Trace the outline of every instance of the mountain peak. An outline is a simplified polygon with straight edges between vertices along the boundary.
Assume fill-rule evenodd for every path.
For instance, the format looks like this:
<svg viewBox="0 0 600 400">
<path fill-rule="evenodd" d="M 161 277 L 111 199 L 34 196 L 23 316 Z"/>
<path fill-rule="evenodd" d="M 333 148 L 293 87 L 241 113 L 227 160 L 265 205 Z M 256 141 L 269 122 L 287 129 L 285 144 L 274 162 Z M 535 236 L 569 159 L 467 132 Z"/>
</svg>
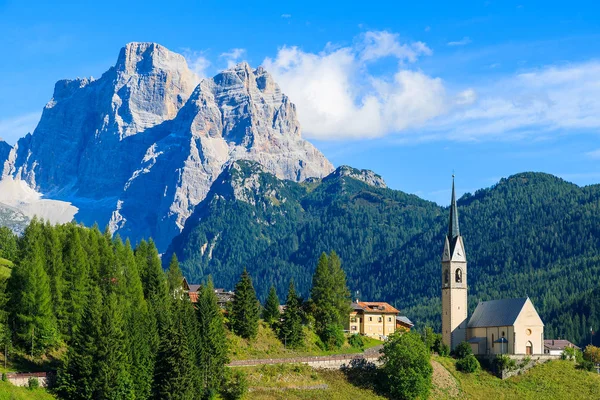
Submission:
<svg viewBox="0 0 600 400">
<path fill-rule="evenodd" d="M 358 169 L 345 165 L 339 167 L 333 172 L 328 177 L 349 177 L 358 180 L 375 187 L 382 188 L 386 188 L 387 186 L 383 178 L 379 175 L 370 170 L 362 169 Z"/>
<path fill-rule="evenodd" d="M 156 70 L 179 71 L 188 71 L 187 63 L 185 59 L 182 55 L 172 52 L 165 47 L 156 43 L 146 42 L 131 42 L 124 46 L 120 51 L 115 68 L 118 72 L 124 72 L 130 74 L 146 74 Z"/>
</svg>

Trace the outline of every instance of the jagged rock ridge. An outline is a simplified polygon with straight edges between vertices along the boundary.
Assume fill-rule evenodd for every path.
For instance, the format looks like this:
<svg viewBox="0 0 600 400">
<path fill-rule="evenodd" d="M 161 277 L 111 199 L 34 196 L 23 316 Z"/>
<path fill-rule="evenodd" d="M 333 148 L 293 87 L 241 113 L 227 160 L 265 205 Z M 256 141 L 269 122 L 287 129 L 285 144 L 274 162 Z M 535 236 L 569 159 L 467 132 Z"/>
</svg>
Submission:
<svg viewBox="0 0 600 400">
<path fill-rule="evenodd" d="M 122 49 L 116 64 L 97 80 L 81 79 L 60 81 L 56 84 L 53 99 L 45 106 L 40 122 L 34 132 L 20 140 L 9 153 L 2 175 L 24 180 L 31 186 L 48 197 L 70 201 L 80 209 L 76 219 L 85 223 L 109 224 L 112 231 L 136 241 L 143 237 L 154 237 L 160 249 L 166 248 L 172 237 L 178 234 L 198 203 L 202 201 L 220 172 L 234 160 L 245 159 L 256 161 L 279 178 L 301 181 L 309 177 L 324 177 L 334 168 L 325 157 L 308 142 L 302 139 L 295 107 L 263 68 L 253 69 L 245 62 L 199 83 L 198 79 L 188 68 L 184 58 L 159 45 L 151 43 L 131 43 Z"/>
</svg>

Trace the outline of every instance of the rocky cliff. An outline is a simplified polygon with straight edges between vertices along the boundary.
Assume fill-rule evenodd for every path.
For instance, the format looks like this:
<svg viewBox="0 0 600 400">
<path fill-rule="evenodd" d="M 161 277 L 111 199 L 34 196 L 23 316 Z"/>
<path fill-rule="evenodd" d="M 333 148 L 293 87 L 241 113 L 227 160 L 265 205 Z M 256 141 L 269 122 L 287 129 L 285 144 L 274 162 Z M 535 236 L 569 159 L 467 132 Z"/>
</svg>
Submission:
<svg viewBox="0 0 600 400">
<path fill-rule="evenodd" d="M 3 175 L 24 181 L 47 197 L 69 201 L 80 209 L 75 219 L 87 223 L 109 224 L 111 230 L 135 241 L 152 235 L 160 249 L 165 249 L 172 237 L 179 233 L 196 205 L 205 198 L 213 182 L 225 167 L 235 160 L 244 159 L 255 161 L 279 178 L 301 181 L 309 177 L 323 177 L 334 169 L 324 156 L 302 137 L 294 106 L 263 68 L 253 70 L 245 62 L 201 82 L 188 68 L 184 58 L 156 43 L 130 43 L 121 50 L 117 63 L 98 79 L 63 80 L 56 84 L 53 97 L 44 109 L 40 122 L 34 132 L 20 140 L 9 153 Z"/>
</svg>

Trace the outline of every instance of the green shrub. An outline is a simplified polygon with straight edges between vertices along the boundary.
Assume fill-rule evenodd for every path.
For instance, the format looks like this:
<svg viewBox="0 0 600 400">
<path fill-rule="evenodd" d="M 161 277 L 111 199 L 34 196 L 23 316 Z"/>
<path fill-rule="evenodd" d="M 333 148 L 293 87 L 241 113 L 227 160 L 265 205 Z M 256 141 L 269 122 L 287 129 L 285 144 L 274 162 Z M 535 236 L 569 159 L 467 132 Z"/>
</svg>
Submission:
<svg viewBox="0 0 600 400">
<path fill-rule="evenodd" d="M 352 334 L 348 339 L 348 344 L 354 348 L 355 348 L 363 350 L 365 345 L 363 337 L 358 334 Z"/>
<path fill-rule="evenodd" d="M 577 367 L 580 369 L 591 372 L 595 370 L 595 366 L 594 363 L 588 360 L 582 360 L 578 365 Z"/>
<path fill-rule="evenodd" d="M 243 371 L 237 370 L 233 370 L 227 369 L 227 376 L 224 384 L 221 390 L 222 397 L 226 400 L 237 400 L 242 399 L 248 390 L 248 383 L 246 375 Z"/>
<path fill-rule="evenodd" d="M 3 382 L 7 382 L 8 380 L 7 374 L 6 373 L 2 373 L 2 380 Z"/>
<path fill-rule="evenodd" d="M 322 332 L 321 337 L 323 343 L 326 350 L 333 350 L 338 349 L 343 346 L 346 340 L 342 327 L 335 324 L 331 324 L 326 326 L 325 330 Z"/>
<path fill-rule="evenodd" d="M 430 352 L 418 333 L 409 332 L 403 334 L 395 333 L 389 336 L 388 340 L 384 344 L 380 359 L 382 363 L 382 373 L 384 376 L 383 382 L 387 385 L 386 389 L 390 398 L 395 399 L 405 399 L 428 398 L 431 389 L 433 368 L 430 363 Z"/>
<path fill-rule="evenodd" d="M 497 355 L 494 361 L 493 365 L 497 372 L 500 372 L 506 370 L 512 370 L 516 368 L 516 362 L 508 356 L 506 355 Z"/>
<path fill-rule="evenodd" d="M 30 377 L 28 381 L 28 387 L 31 391 L 32 390 L 39 388 L 40 386 L 38 378 L 34 377 Z"/>
<path fill-rule="evenodd" d="M 442 342 L 437 350 L 438 355 L 444 357 L 446 357 L 450 355 L 450 347 L 447 345 L 443 343 Z"/>
<path fill-rule="evenodd" d="M 472 373 L 477 371 L 480 369 L 480 365 L 477 359 L 474 355 L 470 354 L 463 358 L 458 360 L 456 363 L 456 367 L 459 371 L 467 373 Z"/>
<path fill-rule="evenodd" d="M 575 349 L 570 347 L 566 347 L 561 355 L 561 359 L 566 360 L 572 360 L 575 356 Z"/>
<path fill-rule="evenodd" d="M 471 346 L 468 342 L 464 341 L 463 341 L 455 348 L 453 353 L 456 358 L 461 359 L 473 354 Z"/>
</svg>

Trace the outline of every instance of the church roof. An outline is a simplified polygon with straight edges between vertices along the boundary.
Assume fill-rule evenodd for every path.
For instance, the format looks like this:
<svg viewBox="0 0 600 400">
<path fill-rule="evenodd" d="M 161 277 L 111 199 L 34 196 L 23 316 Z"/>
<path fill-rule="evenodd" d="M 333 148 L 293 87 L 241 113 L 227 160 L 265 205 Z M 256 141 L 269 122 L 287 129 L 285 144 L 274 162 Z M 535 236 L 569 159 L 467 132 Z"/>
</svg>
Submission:
<svg viewBox="0 0 600 400">
<path fill-rule="evenodd" d="M 521 311 L 529 298 L 515 298 L 513 299 L 509 299 L 493 300 L 479 303 L 469 321 L 468 328 L 503 326 L 510 326 L 514 324 Z"/>
<path fill-rule="evenodd" d="M 452 244 L 453 240 L 454 239 L 461 235 L 460 234 L 458 218 L 458 213 L 456 199 L 455 190 L 454 177 L 453 175 L 452 189 L 452 193 L 450 209 L 449 225 L 448 238 Z"/>
</svg>

